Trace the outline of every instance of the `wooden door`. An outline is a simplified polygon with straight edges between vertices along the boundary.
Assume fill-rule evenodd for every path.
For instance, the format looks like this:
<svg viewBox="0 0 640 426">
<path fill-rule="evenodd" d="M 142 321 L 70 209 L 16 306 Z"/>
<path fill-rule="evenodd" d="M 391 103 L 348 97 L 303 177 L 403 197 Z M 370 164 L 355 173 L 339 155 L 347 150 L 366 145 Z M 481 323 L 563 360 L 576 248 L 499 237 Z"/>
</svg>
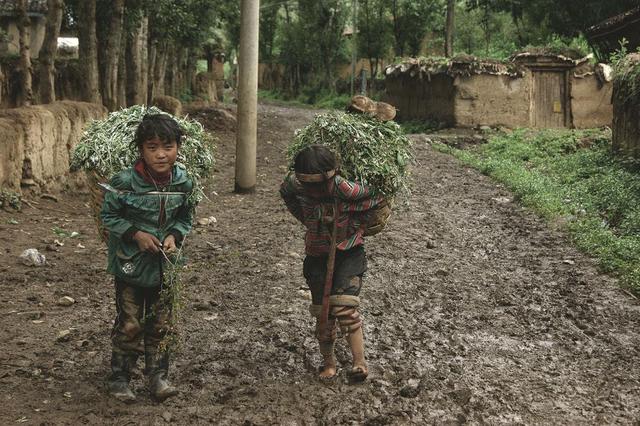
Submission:
<svg viewBox="0 0 640 426">
<path fill-rule="evenodd" d="M 533 70 L 533 80 L 531 110 L 531 125 L 535 128 L 562 128 L 568 126 L 566 75 L 566 71 L 537 70 Z"/>
</svg>

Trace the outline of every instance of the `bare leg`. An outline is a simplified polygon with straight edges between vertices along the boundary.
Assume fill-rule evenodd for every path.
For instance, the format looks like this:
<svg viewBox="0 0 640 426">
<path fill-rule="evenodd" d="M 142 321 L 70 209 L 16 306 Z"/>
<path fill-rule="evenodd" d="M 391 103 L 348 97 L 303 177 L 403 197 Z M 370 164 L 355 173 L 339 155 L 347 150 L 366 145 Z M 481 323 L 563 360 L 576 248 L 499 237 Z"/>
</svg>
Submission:
<svg viewBox="0 0 640 426">
<path fill-rule="evenodd" d="M 316 323 L 316 332 L 319 342 L 320 351 L 323 358 L 323 365 L 318 378 L 325 379 L 330 379 L 336 376 L 337 372 L 337 364 L 334 351 L 336 337 L 335 318 L 330 317 L 327 326 L 330 330 L 329 334 L 330 338 L 329 340 L 323 340 L 319 333 L 319 326 L 320 320 L 318 319 Z"/>
</svg>

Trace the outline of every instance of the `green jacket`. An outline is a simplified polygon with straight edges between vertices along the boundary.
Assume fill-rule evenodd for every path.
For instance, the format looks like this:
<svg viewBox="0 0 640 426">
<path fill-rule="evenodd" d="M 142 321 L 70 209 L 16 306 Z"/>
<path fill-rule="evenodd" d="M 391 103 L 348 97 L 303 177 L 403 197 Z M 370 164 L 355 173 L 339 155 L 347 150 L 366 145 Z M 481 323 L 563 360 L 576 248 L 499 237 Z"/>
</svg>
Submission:
<svg viewBox="0 0 640 426">
<path fill-rule="evenodd" d="M 193 188 L 193 182 L 188 178 L 184 169 L 174 165 L 172 183 L 162 190 L 170 192 L 184 192 L 186 195 L 155 195 L 121 194 L 106 191 L 101 216 L 105 228 L 109 231 L 107 272 L 132 285 L 143 287 L 153 287 L 161 284 L 164 258 L 161 253 L 156 254 L 140 251 L 136 242 L 131 239 L 133 231 L 139 230 L 152 234 L 162 242 L 170 234 L 175 235 L 179 244 L 192 228 L 193 214 L 192 206 L 188 202 L 188 196 Z M 156 191 L 156 187 L 146 182 L 132 167 L 119 173 L 111 179 L 110 184 L 113 188 L 123 191 L 143 192 Z M 159 225 L 161 198 L 165 203 L 166 220 L 163 225 Z"/>
</svg>

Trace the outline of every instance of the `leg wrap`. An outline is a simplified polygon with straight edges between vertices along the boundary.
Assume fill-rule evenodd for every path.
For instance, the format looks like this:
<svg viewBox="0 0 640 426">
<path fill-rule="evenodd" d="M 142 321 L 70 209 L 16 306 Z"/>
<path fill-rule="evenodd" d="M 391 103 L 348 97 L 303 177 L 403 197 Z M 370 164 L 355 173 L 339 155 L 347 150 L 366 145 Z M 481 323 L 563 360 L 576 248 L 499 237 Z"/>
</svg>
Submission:
<svg viewBox="0 0 640 426">
<path fill-rule="evenodd" d="M 348 335 L 362 327 L 362 318 L 359 313 L 356 306 L 333 306 L 331 310 L 332 316 L 336 317 L 340 326 L 340 328 L 343 334 Z"/>
</svg>

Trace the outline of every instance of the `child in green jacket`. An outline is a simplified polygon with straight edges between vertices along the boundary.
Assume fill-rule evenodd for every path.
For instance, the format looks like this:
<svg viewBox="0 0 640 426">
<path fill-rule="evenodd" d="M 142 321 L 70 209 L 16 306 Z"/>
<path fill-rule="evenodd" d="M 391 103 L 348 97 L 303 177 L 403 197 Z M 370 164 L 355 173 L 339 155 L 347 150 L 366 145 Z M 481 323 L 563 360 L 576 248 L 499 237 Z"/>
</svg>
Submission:
<svg viewBox="0 0 640 426">
<path fill-rule="evenodd" d="M 106 193 L 101 216 L 103 223 L 109 234 L 108 247 L 108 272 L 114 275 L 115 281 L 117 315 L 112 333 L 112 373 L 109 379 L 109 393 L 118 399 L 127 402 L 135 401 L 135 395 L 129 387 L 130 371 L 142 353 L 145 357 L 145 373 L 149 378 L 149 389 L 152 397 L 161 401 L 178 393 L 177 389 L 168 382 L 169 354 L 167 350 L 159 350 L 160 342 L 171 332 L 169 322 L 172 306 L 161 292 L 168 283 L 163 278 L 163 270 L 170 255 L 175 253 L 192 226 L 192 209 L 187 200 L 193 186 L 184 169 L 175 164 L 181 142 L 182 133 L 177 122 L 167 114 L 146 115 L 137 129 L 134 142 L 141 156 L 132 167 L 117 174 L 109 183 L 114 190 Z"/>
</svg>

